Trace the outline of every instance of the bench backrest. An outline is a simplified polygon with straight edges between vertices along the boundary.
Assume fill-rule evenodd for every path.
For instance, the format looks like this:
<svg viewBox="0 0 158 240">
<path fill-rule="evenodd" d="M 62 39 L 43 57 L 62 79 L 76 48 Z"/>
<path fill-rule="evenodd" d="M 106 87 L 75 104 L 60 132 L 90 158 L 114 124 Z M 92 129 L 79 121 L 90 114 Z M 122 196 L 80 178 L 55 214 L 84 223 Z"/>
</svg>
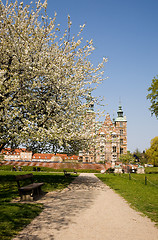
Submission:
<svg viewBox="0 0 158 240">
<path fill-rule="evenodd" d="M 30 179 L 33 184 L 33 174 L 31 173 L 29 174 L 22 175 L 18 175 L 14 176 L 16 177 L 17 185 L 18 183 L 18 188 L 20 188 L 20 181 L 24 181 L 28 179 Z"/>
</svg>

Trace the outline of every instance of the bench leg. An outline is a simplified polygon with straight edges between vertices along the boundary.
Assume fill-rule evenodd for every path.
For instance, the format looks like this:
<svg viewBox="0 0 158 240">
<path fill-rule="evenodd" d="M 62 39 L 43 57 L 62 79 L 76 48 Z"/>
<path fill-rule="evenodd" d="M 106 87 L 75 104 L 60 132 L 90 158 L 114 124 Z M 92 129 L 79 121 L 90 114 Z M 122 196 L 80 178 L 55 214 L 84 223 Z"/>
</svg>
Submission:
<svg viewBox="0 0 158 240">
<path fill-rule="evenodd" d="M 37 196 L 39 197 L 41 195 L 42 191 L 41 190 L 41 186 L 39 186 L 36 190 Z"/>
<path fill-rule="evenodd" d="M 30 193 L 20 193 L 20 200 L 23 201 L 33 201 L 33 191 Z"/>
<path fill-rule="evenodd" d="M 35 196 L 38 197 L 42 194 L 41 186 L 36 187 L 38 188 L 32 189 L 32 191 L 26 192 L 20 192 L 20 195 L 21 201 L 33 201 Z"/>
<path fill-rule="evenodd" d="M 30 195 L 22 195 L 22 196 L 21 200 L 24 201 L 33 201 L 33 197 Z"/>
</svg>

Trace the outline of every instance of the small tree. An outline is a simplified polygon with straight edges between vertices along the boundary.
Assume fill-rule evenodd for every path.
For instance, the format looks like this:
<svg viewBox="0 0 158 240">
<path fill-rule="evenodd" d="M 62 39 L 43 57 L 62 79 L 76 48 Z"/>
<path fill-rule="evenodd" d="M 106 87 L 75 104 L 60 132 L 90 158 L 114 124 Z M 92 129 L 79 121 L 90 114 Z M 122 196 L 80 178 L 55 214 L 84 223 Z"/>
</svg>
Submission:
<svg viewBox="0 0 158 240">
<path fill-rule="evenodd" d="M 139 149 L 136 149 L 133 154 L 134 159 L 135 157 L 135 162 L 139 163 L 143 165 L 143 164 L 147 163 L 147 160 L 145 156 L 145 151 L 141 152 L 140 153 Z"/>
<path fill-rule="evenodd" d="M 135 158 L 133 156 L 130 152 L 127 152 L 127 154 L 121 154 L 119 158 L 120 162 L 121 162 L 125 164 L 134 163 L 135 162 Z"/>
<path fill-rule="evenodd" d="M 158 166 L 158 136 L 156 137 L 151 140 L 151 144 L 150 148 L 146 150 L 146 153 L 145 153 L 149 164 L 151 164 L 155 166 Z"/>
</svg>

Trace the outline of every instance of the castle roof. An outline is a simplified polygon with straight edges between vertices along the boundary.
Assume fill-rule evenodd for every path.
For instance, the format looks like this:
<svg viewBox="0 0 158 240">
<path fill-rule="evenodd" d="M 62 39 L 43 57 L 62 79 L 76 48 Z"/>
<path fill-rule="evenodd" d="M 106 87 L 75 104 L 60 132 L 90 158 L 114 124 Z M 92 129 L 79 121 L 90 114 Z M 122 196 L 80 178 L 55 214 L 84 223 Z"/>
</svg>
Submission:
<svg viewBox="0 0 158 240">
<path fill-rule="evenodd" d="M 126 116 L 123 116 L 123 112 L 122 107 L 123 106 L 119 105 L 119 109 L 117 113 L 118 115 L 116 119 L 115 118 L 115 122 L 119 122 L 117 121 L 122 122 L 120 121 L 125 122 L 127 121 Z"/>
</svg>

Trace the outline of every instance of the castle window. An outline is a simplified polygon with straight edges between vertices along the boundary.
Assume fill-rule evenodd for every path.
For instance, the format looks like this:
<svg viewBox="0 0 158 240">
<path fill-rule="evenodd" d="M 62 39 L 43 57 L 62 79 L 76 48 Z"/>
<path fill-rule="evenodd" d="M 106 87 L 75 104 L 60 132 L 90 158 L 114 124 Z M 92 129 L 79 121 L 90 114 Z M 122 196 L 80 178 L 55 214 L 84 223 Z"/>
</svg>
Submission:
<svg viewBox="0 0 158 240">
<path fill-rule="evenodd" d="M 85 157 L 86 162 L 88 162 L 88 157 Z"/>
<path fill-rule="evenodd" d="M 116 152 L 116 146 L 113 146 L 113 152 Z"/>
<path fill-rule="evenodd" d="M 101 132 L 100 135 L 101 138 L 105 138 L 105 133 L 103 132 Z"/>
<path fill-rule="evenodd" d="M 120 135 L 123 135 L 123 130 L 121 128 L 120 132 Z"/>
<path fill-rule="evenodd" d="M 123 127 L 123 122 L 120 122 L 120 127 Z"/>
<path fill-rule="evenodd" d="M 120 148 L 120 154 L 123 154 L 123 148 Z"/>
<path fill-rule="evenodd" d="M 123 145 L 123 139 L 120 139 L 120 145 Z"/>
<path fill-rule="evenodd" d="M 104 157 L 106 156 L 102 155 L 100 157 L 101 162 L 102 161 L 104 161 Z"/>
</svg>

